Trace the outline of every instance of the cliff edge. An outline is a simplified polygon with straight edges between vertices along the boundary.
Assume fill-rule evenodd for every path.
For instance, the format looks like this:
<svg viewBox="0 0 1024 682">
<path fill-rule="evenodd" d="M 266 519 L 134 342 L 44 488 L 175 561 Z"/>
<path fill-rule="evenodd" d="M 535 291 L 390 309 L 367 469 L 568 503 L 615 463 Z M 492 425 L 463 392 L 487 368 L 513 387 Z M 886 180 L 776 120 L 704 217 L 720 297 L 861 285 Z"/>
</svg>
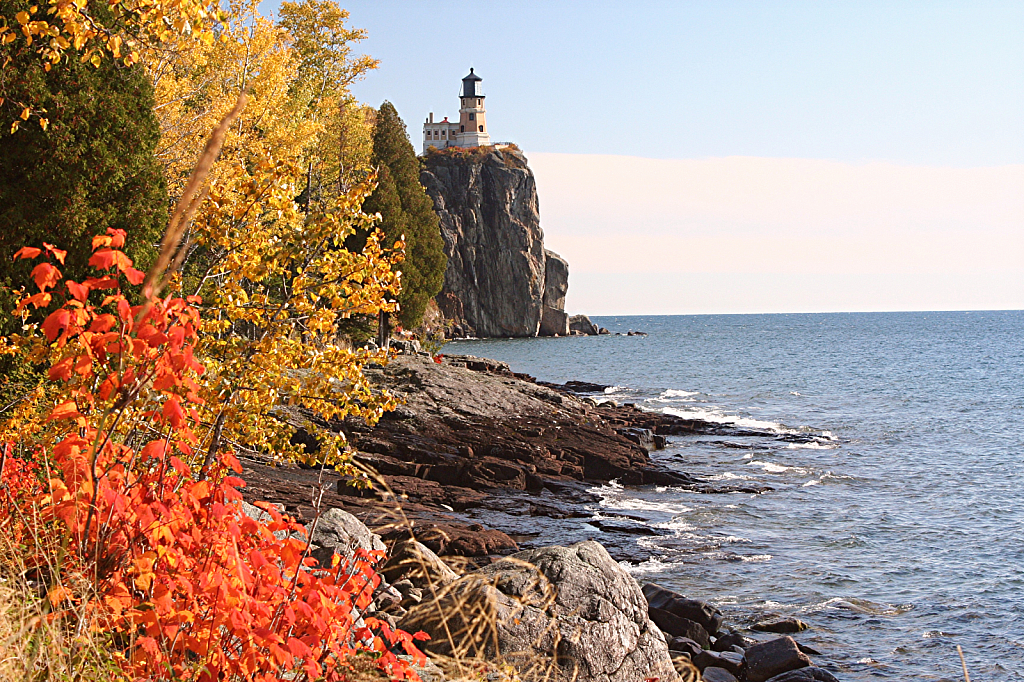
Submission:
<svg viewBox="0 0 1024 682">
<path fill-rule="evenodd" d="M 563 310 L 568 283 L 568 263 L 543 247 L 535 179 L 524 156 L 515 149 L 484 147 L 471 150 L 455 150 L 431 153 L 424 158 L 420 179 L 438 214 L 448 262 L 442 291 L 436 298 L 441 313 L 455 325 L 457 335 L 487 337 L 525 337 L 569 334 L 568 319 Z"/>
</svg>

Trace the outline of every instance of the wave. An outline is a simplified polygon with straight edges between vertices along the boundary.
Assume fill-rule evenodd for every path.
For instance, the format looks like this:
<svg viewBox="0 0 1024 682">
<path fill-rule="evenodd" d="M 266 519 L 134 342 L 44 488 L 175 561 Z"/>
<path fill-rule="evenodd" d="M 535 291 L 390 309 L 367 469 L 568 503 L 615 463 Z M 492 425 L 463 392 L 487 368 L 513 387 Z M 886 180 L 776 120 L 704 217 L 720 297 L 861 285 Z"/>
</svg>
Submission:
<svg viewBox="0 0 1024 682">
<path fill-rule="evenodd" d="M 754 460 L 747 463 L 750 466 L 759 466 L 767 473 L 780 473 L 791 472 L 797 475 L 806 475 L 810 473 L 809 470 L 801 467 L 783 465 L 773 462 Z"/>
<path fill-rule="evenodd" d="M 619 565 L 632 575 L 644 575 L 649 574 L 662 573 L 669 569 L 672 563 L 653 557 L 641 562 L 635 563 L 627 561 L 620 561 Z"/>
<path fill-rule="evenodd" d="M 801 443 L 794 443 L 787 446 L 787 449 L 811 449 L 828 450 L 837 448 L 838 444 L 834 442 L 823 442 L 816 440 L 811 442 Z"/>
</svg>

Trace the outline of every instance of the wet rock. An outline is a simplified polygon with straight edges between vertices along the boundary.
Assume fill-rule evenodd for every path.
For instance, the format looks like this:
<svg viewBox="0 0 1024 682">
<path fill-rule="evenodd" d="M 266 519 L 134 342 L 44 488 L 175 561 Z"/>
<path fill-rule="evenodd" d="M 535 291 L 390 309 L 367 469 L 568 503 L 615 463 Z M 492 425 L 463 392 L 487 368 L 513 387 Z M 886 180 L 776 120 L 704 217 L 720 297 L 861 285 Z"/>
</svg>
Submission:
<svg viewBox="0 0 1024 682">
<path fill-rule="evenodd" d="M 751 630 L 783 634 L 797 633 L 806 630 L 808 627 L 806 623 L 796 618 L 790 617 L 761 621 L 751 626 Z"/>
<path fill-rule="evenodd" d="M 795 641 L 787 636 L 750 646 L 745 652 L 746 664 L 746 677 L 748 682 L 764 682 L 783 673 L 812 665 L 811 660 L 799 650 Z"/>
<path fill-rule="evenodd" d="M 697 642 L 703 649 L 710 647 L 710 639 L 708 634 L 701 625 L 689 619 L 678 616 L 671 612 L 655 608 L 648 608 L 649 618 L 663 631 L 675 637 L 685 637 Z"/>
<path fill-rule="evenodd" d="M 707 602 L 691 599 L 653 583 L 648 583 L 643 586 L 643 593 L 651 607 L 669 612 L 679 617 L 688 619 L 697 623 L 710 635 L 716 635 L 722 627 L 723 618 L 719 610 Z"/>
<path fill-rule="evenodd" d="M 744 649 L 756 643 L 755 640 L 747 638 L 738 633 L 732 632 L 721 634 L 716 638 L 711 647 L 715 651 L 729 651 L 735 646 Z"/>
<path fill-rule="evenodd" d="M 821 668 L 810 666 L 780 674 L 769 679 L 768 682 L 840 682 L 837 678 L 828 671 Z"/>
<path fill-rule="evenodd" d="M 501 656 L 522 669 L 544 659 L 556 662 L 559 677 L 598 682 L 633 682 L 649 677 L 674 678 L 672 665 L 664 638 L 648 617 L 646 601 L 636 582 L 612 559 L 600 544 L 589 541 L 566 547 L 548 547 L 522 552 L 498 561 L 449 585 L 435 603 L 431 600 L 412 609 L 400 625 L 408 631 L 423 630 L 433 637 L 423 645 L 438 653 L 449 654 L 457 644 L 476 646 L 470 654 L 486 657 Z M 453 638 L 449 640 L 444 631 L 439 613 L 443 614 Z"/>
<path fill-rule="evenodd" d="M 707 667 L 702 673 L 702 679 L 706 682 L 737 682 L 737 677 L 727 670 L 719 667 Z"/>
<path fill-rule="evenodd" d="M 817 650 L 810 646 L 800 642 L 797 642 L 797 646 L 802 653 L 809 655 L 822 655 L 822 652 Z"/>
<path fill-rule="evenodd" d="M 739 675 L 744 665 L 744 656 L 742 655 L 730 652 L 718 652 L 702 650 L 694 657 L 694 662 L 699 669 L 703 670 L 709 667 L 716 667 L 723 668 L 735 675 Z"/>
<path fill-rule="evenodd" d="M 627 427 L 615 430 L 627 439 L 639 445 L 645 449 L 651 451 L 656 449 L 653 432 L 646 428 Z"/>
<path fill-rule="evenodd" d="M 606 328 L 602 327 L 600 327 L 598 331 L 599 336 L 600 335 L 610 335 L 610 331 Z"/>
</svg>

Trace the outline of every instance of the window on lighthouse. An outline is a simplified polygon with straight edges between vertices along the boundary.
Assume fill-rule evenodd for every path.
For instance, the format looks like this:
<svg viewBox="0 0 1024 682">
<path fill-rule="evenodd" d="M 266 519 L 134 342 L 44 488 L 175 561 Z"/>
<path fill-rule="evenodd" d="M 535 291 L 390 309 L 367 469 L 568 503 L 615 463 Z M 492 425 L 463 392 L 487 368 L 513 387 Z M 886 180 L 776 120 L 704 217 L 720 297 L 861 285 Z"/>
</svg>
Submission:
<svg viewBox="0 0 1024 682">
<path fill-rule="evenodd" d="M 484 128 L 481 124 L 479 127 L 479 132 L 483 132 L 484 130 Z"/>
<path fill-rule="evenodd" d="M 473 113 L 469 113 L 469 120 L 475 120 L 475 114 Z"/>
</svg>

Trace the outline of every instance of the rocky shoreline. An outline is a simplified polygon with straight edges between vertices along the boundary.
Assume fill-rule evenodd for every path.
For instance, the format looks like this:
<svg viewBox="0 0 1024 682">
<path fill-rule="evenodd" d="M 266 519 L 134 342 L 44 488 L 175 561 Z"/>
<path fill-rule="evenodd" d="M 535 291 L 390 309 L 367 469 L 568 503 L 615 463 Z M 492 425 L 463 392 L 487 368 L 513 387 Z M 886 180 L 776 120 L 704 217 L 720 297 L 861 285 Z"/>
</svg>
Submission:
<svg viewBox="0 0 1024 682">
<path fill-rule="evenodd" d="M 392 557 L 383 574 L 394 587 L 382 588 L 376 608 L 396 626 L 425 630 L 434 637 L 425 647 L 442 658 L 452 655 L 439 628 L 451 634 L 451 622 L 437 623 L 436 614 L 463 612 L 468 601 L 486 610 L 495 631 L 484 638 L 498 648 L 473 654 L 488 657 L 530 650 L 533 660 L 557 660 L 561 676 L 570 666 L 581 680 L 673 679 L 677 670 L 686 680 L 691 661 L 706 679 L 721 682 L 791 682 L 834 679 L 828 671 L 812 666 L 807 649 L 788 636 L 758 642 L 756 632 L 727 629 L 715 607 L 650 584 L 641 587 L 617 562 L 642 560 L 635 534 L 659 532 L 633 523 L 624 515 L 593 515 L 600 498 L 591 489 L 602 483 L 673 486 L 705 494 L 769 492 L 767 486 L 713 482 L 668 469 L 650 457 L 672 437 L 749 434 L 749 429 L 651 412 L 601 399 L 605 386 L 575 382 L 554 386 L 514 372 L 504 363 L 468 356 L 447 356 L 439 363 L 421 354 L 407 353 L 368 373 L 374 383 L 406 401 L 372 429 L 355 420 L 321 425 L 346 435 L 360 462 L 380 474 L 374 489 L 356 488 L 333 472 L 297 467 L 274 467 L 256 458 L 242 457 L 246 499 L 271 502 L 308 524 L 316 514 L 313 499 L 343 522 L 331 537 L 344 538 L 354 524 L 364 528 Z M 296 428 L 296 442 L 318 447 L 303 427 L 318 417 L 295 412 L 285 416 Z M 757 624 L 760 632 L 793 633 L 804 627 L 800 622 L 780 621 Z M 420 574 L 431 565 L 428 583 L 401 568 L 413 555 Z M 321 531 L 313 544 L 340 547 L 351 540 L 327 540 Z M 757 433 L 762 436 L 800 442 L 804 435 Z M 524 678 L 532 676 L 523 665 L 511 663 Z M 466 634 L 459 641 L 479 640 Z"/>
</svg>

